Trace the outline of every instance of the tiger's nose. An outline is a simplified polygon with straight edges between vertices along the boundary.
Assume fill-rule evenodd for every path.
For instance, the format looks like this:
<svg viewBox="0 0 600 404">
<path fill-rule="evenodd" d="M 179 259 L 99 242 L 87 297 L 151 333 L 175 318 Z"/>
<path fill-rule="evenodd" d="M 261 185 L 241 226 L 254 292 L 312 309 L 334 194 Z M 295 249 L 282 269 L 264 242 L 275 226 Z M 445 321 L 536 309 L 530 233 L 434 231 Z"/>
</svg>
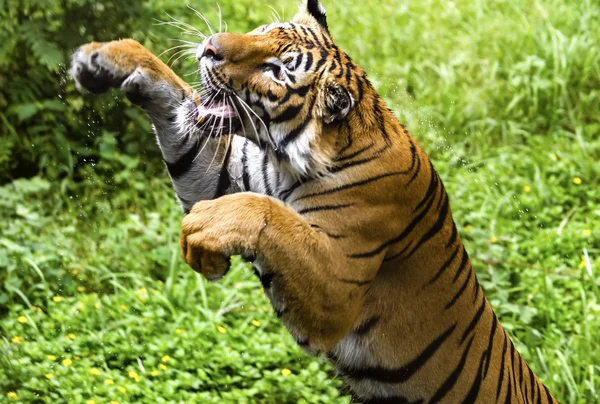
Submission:
<svg viewBox="0 0 600 404">
<path fill-rule="evenodd" d="M 220 61 L 224 59 L 222 55 L 219 50 L 218 46 L 213 43 L 212 37 L 208 37 L 205 42 L 201 50 L 200 48 L 197 56 L 198 62 L 203 58 L 209 58 L 215 61 Z"/>
</svg>

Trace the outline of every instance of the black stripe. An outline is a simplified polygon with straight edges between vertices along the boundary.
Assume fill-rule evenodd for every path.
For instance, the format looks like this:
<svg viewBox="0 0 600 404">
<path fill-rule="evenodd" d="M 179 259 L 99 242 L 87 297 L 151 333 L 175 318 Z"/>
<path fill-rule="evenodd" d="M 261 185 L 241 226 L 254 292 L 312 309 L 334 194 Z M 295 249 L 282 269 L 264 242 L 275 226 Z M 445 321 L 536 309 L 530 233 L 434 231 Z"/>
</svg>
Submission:
<svg viewBox="0 0 600 404">
<path fill-rule="evenodd" d="M 387 262 L 391 261 L 401 256 L 408 250 L 412 247 L 413 243 L 412 239 L 402 250 L 397 253 L 393 254 L 392 256 L 388 256 L 384 258 L 384 261 Z"/>
<path fill-rule="evenodd" d="M 387 369 L 380 366 L 362 368 L 358 369 L 343 365 L 337 366 L 339 372 L 344 376 L 354 380 L 368 379 L 386 383 L 401 383 L 408 380 L 422 368 L 454 331 L 457 325 L 455 322 L 451 327 L 433 341 L 413 360 L 404 366 L 392 369 Z"/>
<path fill-rule="evenodd" d="M 266 195 L 271 196 L 273 195 L 273 192 L 271 186 L 269 182 L 268 173 L 269 164 L 268 153 L 265 152 L 263 157 L 262 168 L 262 172 L 263 180 L 265 187 L 265 191 Z"/>
<path fill-rule="evenodd" d="M 503 333 L 504 337 L 504 341 L 501 359 L 499 380 L 496 395 L 496 401 L 498 401 L 501 390 L 504 377 L 505 369 L 505 360 L 507 345 L 507 336 L 505 332 Z M 508 385 L 507 388 L 509 387 Z"/>
<path fill-rule="evenodd" d="M 425 243 L 435 236 L 443 227 L 445 221 L 448 216 L 449 210 L 449 204 L 447 196 L 444 192 L 440 199 L 444 199 L 444 203 L 440 214 L 436 222 L 425 235 L 423 235 L 417 244 L 413 248 L 406 256 L 405 258 L 409 258 Z"/>
<path fill-rule="evenodd" d="M 406 174 L 406 171 L 399 172 L 395 172 L 383 174 L 369 178 L 364 180 L 346 184 L 342 185 L 326 190 L 304 195 L 298 198 L 293 202 L 296 202 L 308 198 L 319 196 L 329 195 L 334 193 L 339 192 L 353 188 L 362 186 L 379 180 L 393 176 L 399 175 Z"/>
<path fill-rule="evenodd" d="M 317 71 L 327 62 L 328 54 L 329 53 L 325 50 L 321 49 L 320 52 L 320 58 L 317 62 L 316 66 L 314 70 Z"/>
<path fill-rule="evenodd" d="M 377 315 L 368 319 L 362 323 L 355 330 L 354 328 L 354 333 L 361 336 L 364 335 L 368 334 L 375 325 L 379 322 L 380 318 L 381 317 Z"/>
<path fill-rule="evenodd" d="M 539 384 L 537 383 L 535 383 L 534 390 L 534 392 L 537 391 L 538 397 L 536 404 L 541 404 L 542 402 L 541 389 L 540 391 Z"/>
<path fill-rule="evenodd" d="M 356 205 L 353 203 L 348 203 L 350 204 L 329 205 L 325 205 L 306 208 L 298 210 L 297 213 L 301 215 L 303 214 L 315 212 L 328 211 L 337 210 L 353 206 Z"/>
<path fill-rule="evenodd" d="M 484 375 L 484 379 L 486 377 L 490 366 L 493 353 L 493 343 L 498 323 L 497 317 L 496 316 L 494 312 L 492 312 L 492 328 L 490 332 L 490 336 L 487 349 L 486 351 L 487 353 L 487 359 L 486 364 L 483 375 Z"/>
<path fill-rule="evenodd" d="M 250 178 L 247 165 L 247 149 L 248 141 L 249 140 L 245 139 L 244 144 L 242 148 L 242 156 L 241 160 L 243 172 L 242 173 L 242 177 L 244 189 L 244 191 L 250 191 Z"/>
<path fill-rule="evenodd" d="M 272 118 L 271 119 L 271 123 L 277 124 L 285 122 L 293 119 L 303 110 L 304 104 L 294 105 L 288 107 L 280 114 Z"/>
<path fill-rule="evenodd" d="M 231 143 L 230 143 L 225 155 L 224 159 L 219 176 L 219 178 L 216 191 L 212 199 L 215 199 L 225 194 L 231 185 L 229 173 L 227 166 L 228 166 L 231 154 L 232 147 Z"/>
<path fill-rule="evenodd" d="M 277 102 L 278 100 L 279 99 L 277 95 L 276 95 L 269 89 L 266 94 L 266 96 L 269 100 L 269 101 L 273 102 Z"/>
<path fill-rule="evenodd" d="M 363 159 L 354 160 L 341 165 L 336 166 L 329 170 L 331 174 L 332 173 L 336 173 L 344 170 L 348 168 L 369 163 L 381 157 L 381 155 L 391 147 L 387 145 L 372 155 Z"/>
<path fill-rule="evenodd" d="M 474 273 L 474 271 L 469 271 L 467 276 L 464 281 L 462 285 L 453 297 L 450 302 L 446 304 L 445 309 L 446 310 L 450 309 L 457 301 L 462 295 L 472 277 L 473 277 Z"/>
<path fill-rule="evenodd" d="M 437 190 L 439 177 L 435 171 L 433 165 L 430 160 L 429 164 L 430 166 L 430 180 L 429 185 L 426 191 L 424 196 L 418 205 L 413 209 L 413 213 L 418 211 L 432 198 L 433 198 Z"/>
<path fill-rule="evenodd" d="M 285 147 L 299 136 L 304 131 L 306 127 L 312 119 L 312 113 L 314 105 L 314 99 L 313 99 L 306 116 L 304 120 L 294 129 L 287 133 L 285 137 L 281 142 L 280 146 L 284 148 Z"/>
<path fill-rule="evenodd" d="M 450 247 L 456 241 L 457 237 L 457 230 L 455 222 L 453 220 L 452 227 L 452 232 L 449 240 L 447 244 L 446 243 L 446 248 Z"/>
<path fill-rule="evenodd" d="M 303 53 L 299 53 L 295 61 L 295 63 L 293 67 L 293 70 L 295 70 L 299 67 L 303 60 Z"/>
<path fill-rule="evenodd" d="M 455 385 L 463 370 L 471 347 L 473 342 L 474 336 L 472 336 L 466 346 L 459 362 L 452 373 L 448 377 L 444 382 L 440 388 L 438 389 L 429 402 L 431 404 L 440 402 L 446 395 Z"/>
<path fill-rule="evenodd" d="M 169 173 L 172 179 L 176 180 L 189 171 L 200 150 L 201 146 L 201 142 L 194 141 L 191 147 L 176 161 L 171 163 L 165 160 L 166 165 Z"/>
<path fill-rule="evenodd" d="M 521 396 L 525 402 L 526 400 L 526 398 L 523 391 L 523 362 L 524 362 L 521 357 L 517 358 L 519 362 L 519 389 L 521 393 Z"/>
<path fill-rule="evenodd" d="M 376 145 L 373 143 L 371 143 L 350 154 L 345 156 L 342 156 L 334 158 L 335 163 L 336 162 L 341 162 L 352 159 L 353 158 L 363 153 L 371 148 Z M 343 151 L 340 151 L 340 155 L 341 153 Z"/>
<path fill-rule="evenodd" d="M 284 98 L 279 101 L 279 104 L 282 105 L 289 101 L 292 96 L 295 95 L 299 96 L 300 98 L 304 98 L 308 93 L 311 88 L 311 85 L 306 85 L 296 88 L 287 88 L 286 94 L 285 94 Z"/>
<path fill-rule="evenodd" d="M 311 53 L 310 51 L 306 53 L 306 58 L 307 58 L 305 66 L 305 71 L 309 71 L 312 66 L 313 62 L 313 58 L 312 51 Z"/>
<path fill-rule="evenodd" d="M 483 363 L 485 358 L 486 352 L 483 352 L 480 359 L 479 366 L 477 371 L 476 376 L 470 389 L 465 398 L 462 402 L 464 404 L 471 404 L 475 403 L 481 386 L 482 378 L 482 371 Z"/>
<path fill-rule="evenodd" d="M 526 364 L 529 374 L 529 381 L 531 392 L 531 394 L 530 401 L 533 402 L 535 398 L 535 382 L 534 375 L 532 371 L 528 365 Z"/>
<path fill-rule="evenodd" d="M 460 248 L 460 245 L 457 245 L 453 253 L 442 266 L 438 271 L 434 277 L 425 285 L 424 284 L 423 288 L 432 284 L 440 278 L 441 276 L 452 263 L 456 257 Z"/>
<path fill-rule="evenodd" d="M 474 304 L 476 301 L 479 295 L 481 289 L 478 281 L 477 276 L 475 276 L 474 289 L 474 295 L 472 303 Z"/>
<path fill-rule="evenodd" d="M 515 347 L 511 340 L 510 342 L 509 340 L 511 352 L 511 361 L 512 377 L 515 397 L 517 393 L 516 388 L 517 388 L 516 381 L 516 372 L 515 374 L 516 369 L 514 364 L 515 352 Z"/>
<path fill-rule="evenodd" d="M 463 253 L 461 263 L 454 276 L 452 281 L 453 285 L 459 277 L 462 273 L 463 270 L 468 266 L 469 258 L 467 251 L 463 247 Z"/>
<path fill-rule="evenodd" d="M 462 338 L 461 336 L 460 342 L 461 344 L 465 341 L 467 337 L 476 327 L 481 318 L 482 315 L 485 309 L 486 302 L 486 298 L 482 298 L 482 302 L 478 310 L 472 319 L 470 323 L 463 333 Z"/>
<path fill-rule="evenodd" d="M 551 394 L 548 389 L 545 385 L 543 385 L 546 395 L 546 397 L 549 403 L 553 403 L 554 401 Z"/>
<path fill-rule="evenodd" d="M 506 398 L 505 400 L 505 404 L 512 404 L 512 387 L 511 389 L 512 384 L 512 380 L 509 378 L 508 377 L 507 392 Z"/>
</svg>

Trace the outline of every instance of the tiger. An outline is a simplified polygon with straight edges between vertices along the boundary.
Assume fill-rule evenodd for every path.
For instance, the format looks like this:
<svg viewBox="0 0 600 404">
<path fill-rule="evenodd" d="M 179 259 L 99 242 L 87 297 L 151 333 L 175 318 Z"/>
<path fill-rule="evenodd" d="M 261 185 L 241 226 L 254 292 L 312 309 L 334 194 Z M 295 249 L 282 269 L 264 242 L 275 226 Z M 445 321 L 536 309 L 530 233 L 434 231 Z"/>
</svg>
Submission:
<svg viewBox="0 0 600 404">
<path fill-rule="evenodd" d="M 305 0 L 291 22 L 273 22 L 245 34 L 218 33 L 205 37 L 194 52 L 200 68 L 201 90 L 188 85 L 158 58 L 133 39 L 83 45 L 73 53 L 71 73 L 78 88 L 97 94 L 116 87 L 149 115 L 169 176 L 184 214 L 180 242 L 183 260 L 210 281 L 221 279 L 230 268 L 229 256 L 240 255 L 251 262 L 277 316 L 302 349 L 329 362 L 357 403 L 553 403 L 558 402 L 521 357 L 484 296 L 452 216 L 448 194 L 430 159 L 371 84 L 366 74 L 332 39 L 323 5 L 317 0 Z"/>
</svg>

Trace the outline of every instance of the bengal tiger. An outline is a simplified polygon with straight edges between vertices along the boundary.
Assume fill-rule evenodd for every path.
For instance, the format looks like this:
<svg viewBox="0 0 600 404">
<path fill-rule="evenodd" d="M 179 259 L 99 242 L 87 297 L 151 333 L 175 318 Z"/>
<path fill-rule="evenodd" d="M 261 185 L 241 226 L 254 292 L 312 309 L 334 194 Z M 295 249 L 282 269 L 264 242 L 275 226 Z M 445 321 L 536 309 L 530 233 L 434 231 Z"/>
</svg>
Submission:
<svg viewBox="0 0 600 404">
<path fill-rule="evenodd" d="M 278 317 L 303 349 L 330 362 L 358 402 L 369 403 L 555 403 L 555 399 L 520 356 L 485 298 L 453 220 L 445 188 L 428 157 L 374 89 L 363 70 L 331 40 L 324 7 L 316 0 L 307 0 L 290 23 L 270 23 L 246 34 L 218 33 L 206 38 L 196 51 L 203 88 L 199 93 L 137 42 L 130 39 L 84 45 L 73 54 L 72 73 L 78 87 L 100 94 L 112 87 L 123 89 L 128 98 L 147 112 L 153 124 L 164 161 L 185 216 L 182 223 L 181 246 L 184 261 L 211 281 L 226 275 L 231 255 L 242 255 L 252 263 Z"/>
</svg>

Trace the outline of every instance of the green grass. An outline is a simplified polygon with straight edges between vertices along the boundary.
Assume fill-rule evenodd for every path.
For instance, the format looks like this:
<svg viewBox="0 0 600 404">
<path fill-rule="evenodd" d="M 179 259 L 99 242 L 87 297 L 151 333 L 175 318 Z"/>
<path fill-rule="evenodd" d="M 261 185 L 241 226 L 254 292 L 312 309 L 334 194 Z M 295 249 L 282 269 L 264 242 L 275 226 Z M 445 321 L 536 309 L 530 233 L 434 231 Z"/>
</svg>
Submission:
<svg viewBox="0 0 600 404">
<path fill-rule="evenodd" d="M 487 296 L 521 352 L 561 403 L 588 403 L 600 400 L 600 259 L 600 24 L 600 4 L 592 1 L 568 2 L 564 0 L 529 1 L 433 0 L 403 2 L 367 0 L 351 5 L 326 1 L 333 38 L 360 64 L 432 158 L 450 194 L 454 215 Z M 51 182 L 39 177 L 0 186 L 0 397 L 17 402 L 233 402 L 349 402 L 338 381 L 328 377 L 329 367 L 299 350 L 272 312 L 249 268 L 235 260 L 232 272 L 221 283 L 209 284 L 181 262 L 177 244 L 181 215 L 163 170 L 150 171 L 141 157 L 135 161 L 115 152 L 122 169 L 88 165 L 81 169 L 80 181 Z M 220 2 L 230 30 L 243 30 L 269 20 L 269 7 L 246 0 Z M 295 12 L 296 2 L 277 1 L 273 7 L 287 19 Z M 155 37 L 174 36 L 168 29 L 156 26 Z M 191 11 L 177 17 L 201 26 Z M 211 5 L 205 14 L 217 22 L 215 7 Z M 103 134 L 103 147 L 110 143 L 110 134 Z"/>
</svg>

